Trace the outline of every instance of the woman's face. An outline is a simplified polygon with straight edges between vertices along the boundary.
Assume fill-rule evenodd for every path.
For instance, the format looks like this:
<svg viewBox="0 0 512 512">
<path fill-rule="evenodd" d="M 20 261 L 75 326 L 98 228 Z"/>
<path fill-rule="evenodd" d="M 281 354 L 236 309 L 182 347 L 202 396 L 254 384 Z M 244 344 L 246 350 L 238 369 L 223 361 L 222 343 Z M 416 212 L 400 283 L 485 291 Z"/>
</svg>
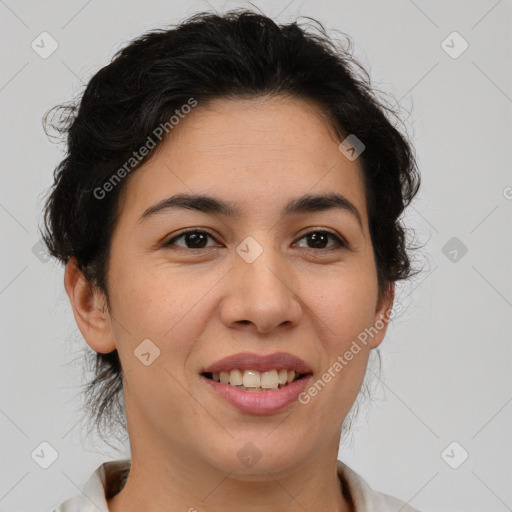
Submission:
<svg viewBox="0 0 512 512">
<path fill-rule="evenodd" d="M 218 100 L 206 107 L 200 104 L 174 127 L 170 136 L 144 165 L 130 176 L 121 198 L 118 221 L 112 237 L 108 278 L 112 315 L 94 331 L 81 329 L 90 346 L 102 353 L 117 348 L 125 375 L 125 401 L 133 457 L 158 457 L 245 475 L 282 472 L 311 463 L 319 457 L 336 457 L 341 426 L 360 389 L 370 350 L 383 341 L 385 326 L 361 343 L 362 335 L 391 308 L 392 294 L 378 302 L 377 276 L 368 224 L 363 179 L 358 159 L 351 161 L 338 149 L 339 142 L 313 105 L 297 99 Z M 202 373 L 223 358 L 246 352 L 262 356 L 287 353 L 302 359 L 312 372 L 291 394 L 287 391 L 246 391 L 210 379 Z M 142 215 L 150 208 L 177 194 L 202 195 L 233 206 L 233 216 L 204 202 L 196 208 L 170 207 Z M 354 206 L 356 213 L 331 202 L 326 208 L 296 201 L 303 196 L 339 194 Z M 264 379 L 273 385 L 273 369 L 293 368 L 294 363 L 281 359 L 269 363 Z M 232 369 L 249 369 L 257 364 L 242 358 L 230 363 Z M 316 392 L 307 391 L 325 375 Z M 298 206 L 292 213 L 285 211 L 290 202 Z M 179 236 L 196 228 L 199 234 Z"/>
</svg>

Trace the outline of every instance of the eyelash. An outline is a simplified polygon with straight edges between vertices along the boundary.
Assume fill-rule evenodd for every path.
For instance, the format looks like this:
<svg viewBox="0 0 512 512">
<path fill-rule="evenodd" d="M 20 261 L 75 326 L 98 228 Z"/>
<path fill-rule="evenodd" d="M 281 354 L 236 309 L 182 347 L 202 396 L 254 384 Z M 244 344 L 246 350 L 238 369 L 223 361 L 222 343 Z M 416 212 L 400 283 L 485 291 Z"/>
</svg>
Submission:
<svg viewBox="0 0 512 512">
<path fill-rule="evenodd" d="M 314 230 L 302 235 L 299 239 L 299 241 L 305 238 L 310 235 L 320 233 L 325 234 L 333 238 L 338 246 L 338 249 L 348 248 L 348 245 L 339 237 L 333 233 L 329 231 L 325 230 Z M 175 245 L 174 242 L 188 234 L 194 233 L 205 234 L 214 240 L 216 239 L 210 234 L 206 231 L 197 230 L 196 228 L 191 230 L 185 231 L 174 237 L 168 240 L 164 245 L 166 247 L 170 246 Z M 328 248 L 317 249 L 313 248 L 305 248 L 313 252 L 323 251 L 327 251 L 336 250 L 335 246 Z M 182 249 L 195 250 L 208 249 L 208 247 L 204 248 L 190 248 L 178 246 Z"/>
</svg>

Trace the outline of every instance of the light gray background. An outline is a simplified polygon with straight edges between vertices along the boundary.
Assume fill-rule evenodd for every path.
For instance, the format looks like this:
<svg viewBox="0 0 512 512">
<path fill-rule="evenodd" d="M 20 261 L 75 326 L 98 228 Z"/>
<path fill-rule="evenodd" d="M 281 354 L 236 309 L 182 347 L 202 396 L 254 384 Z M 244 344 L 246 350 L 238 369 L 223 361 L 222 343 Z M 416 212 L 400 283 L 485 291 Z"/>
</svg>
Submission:
<svg viewBox="0 0 512 512">
<path fill-rule="evenodd" d="M 416 234 L 416 241 L 425 245 L 416 262 L 425 269 L 413 282 L 399 288 L 398 300 L 405 310 L 394 321 L 381 348 L 384 360 L 383 379 L 376 388 L 374 404 L 361 416 L 350 443 L 340 449 L 339 457 L 360 473 L 374 488 L 399 497 L 423 511 L 512 511 L 512 408 L 510 320 L 512 311 L 511 260 L 512 180 L 510 152 L 512 129 L 512 1 L 338 1 L 330 0 L 271 2 L 255 0 L 256 6 L 280 22 L 290 22 L 300 14 L 315 17 L 330 30 L 339 30 L 353 36 L 356 53 L 378 87 L 393 95 L 410 115 L 407 120 L 417 151 L 423 182 L 421 192 L 404 219 Z M 211 8 L 206 1 L 28 1 L 0 0 L 2 55 L 0 87 L 2 138 L 0 189 L 1 262 L 0 281 L 1 344 L 0 375 L 0 510 L 5 511 L 43 511 L 76 493 L 100 463 L 128 455 L 127 446 L 116 452 L 98 441 L 84 440 L 80 425 L 80 385 L 84 380 L 80 350 L 86 344 L 80 339 L 63 286 L 63 269 L 51 261 L 46 263 L 33 254 L 42 203 L 62 151 L 47 140 L 40 119 L 51 106 L 66 101 L 130 39 L 149 29 L 176 22 L 197 11 Z M 31 453 L 45 440 L 58 451 L 58 459 L 45 471 L 32 460 Z M 60 46 L 48 59 L 42 59 L 30 46 L 42 31 L 48 31 Z M 440 44 L 455 30 L 470 44 L 459 58 L 450 57 Z M 453 462 L 465 448 L 470 457 L 457 469 L 452 469 L 440 454 L 453 440 L 461 445 L 448 453 Z M 454 262 L 442 250 L 453 236 L 466 246 L 469 252 Z M 221 10 L 243 6 L 244 2 L 211 2 Z"/>
</svg>

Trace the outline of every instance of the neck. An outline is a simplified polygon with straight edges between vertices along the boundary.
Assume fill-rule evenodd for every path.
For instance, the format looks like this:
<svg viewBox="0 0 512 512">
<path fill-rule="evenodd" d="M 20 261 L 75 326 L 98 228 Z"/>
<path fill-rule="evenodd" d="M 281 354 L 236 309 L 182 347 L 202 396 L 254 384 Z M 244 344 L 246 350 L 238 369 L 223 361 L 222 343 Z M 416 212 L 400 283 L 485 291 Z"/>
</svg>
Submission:
<svg viewBox="0 0 512 512">
<path fill-rule="evenodd" d="M 138 456 L 137 451 L 132 450 L 131 468 L 126 484 L 120 492 L 108 501 L 109 512 L 133 512 L 143 510 L 150 512 L 170 511 L 205 512 L 235 511 L 240 512 L 295 512 L 299 510 L 322 510 L 326 512 L 353 512 L 343 493 L 342 485 L 336 471 L 336 450 L 333 456 L 316 458 L 293 471 L 272 472 L 264 471 L 260 474 L 242 475 L 227 471 L 222 473 L 201 461 L 194 461 L 187 457 L 183 458 L 179 453 L 166 462 L 156 455 L 145 452 L 143 457 Z"/>
</svg>

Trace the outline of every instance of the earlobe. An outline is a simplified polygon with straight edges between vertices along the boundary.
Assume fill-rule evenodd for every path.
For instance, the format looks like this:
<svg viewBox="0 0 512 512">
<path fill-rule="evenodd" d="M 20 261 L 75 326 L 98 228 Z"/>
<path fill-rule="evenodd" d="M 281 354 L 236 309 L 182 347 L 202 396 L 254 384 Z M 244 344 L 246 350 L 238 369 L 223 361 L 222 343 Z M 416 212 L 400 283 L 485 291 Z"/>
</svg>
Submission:
<svg viewBox="0 0 512 512">
<path fill-rule="evenodd" d="M 102 353 L 108 353 L 116 349 L 111 328 L 110 318 L 107 311 L 104 294 L 94 289 L 84 276 L 83 272 L 79 269 L 75 258 L 71 258 L 66 265 L 64 279 L 64 285 L 72 307 L 76 323 L 81 333 L 88 345 L 96 351 Z"/>
<path fill-rule="evenodd" d="M 378 300 L 374 318 L 374 322 L 371 330 L 373 334 L 371 344 L 371 348 L 377 348 L 382 342 L 385 336 L 390 317 L 390 315 L 393 304 L 395 288 L 394 283 L 390 283 L 386 291 L 380 299 Z"/>
</svg>

